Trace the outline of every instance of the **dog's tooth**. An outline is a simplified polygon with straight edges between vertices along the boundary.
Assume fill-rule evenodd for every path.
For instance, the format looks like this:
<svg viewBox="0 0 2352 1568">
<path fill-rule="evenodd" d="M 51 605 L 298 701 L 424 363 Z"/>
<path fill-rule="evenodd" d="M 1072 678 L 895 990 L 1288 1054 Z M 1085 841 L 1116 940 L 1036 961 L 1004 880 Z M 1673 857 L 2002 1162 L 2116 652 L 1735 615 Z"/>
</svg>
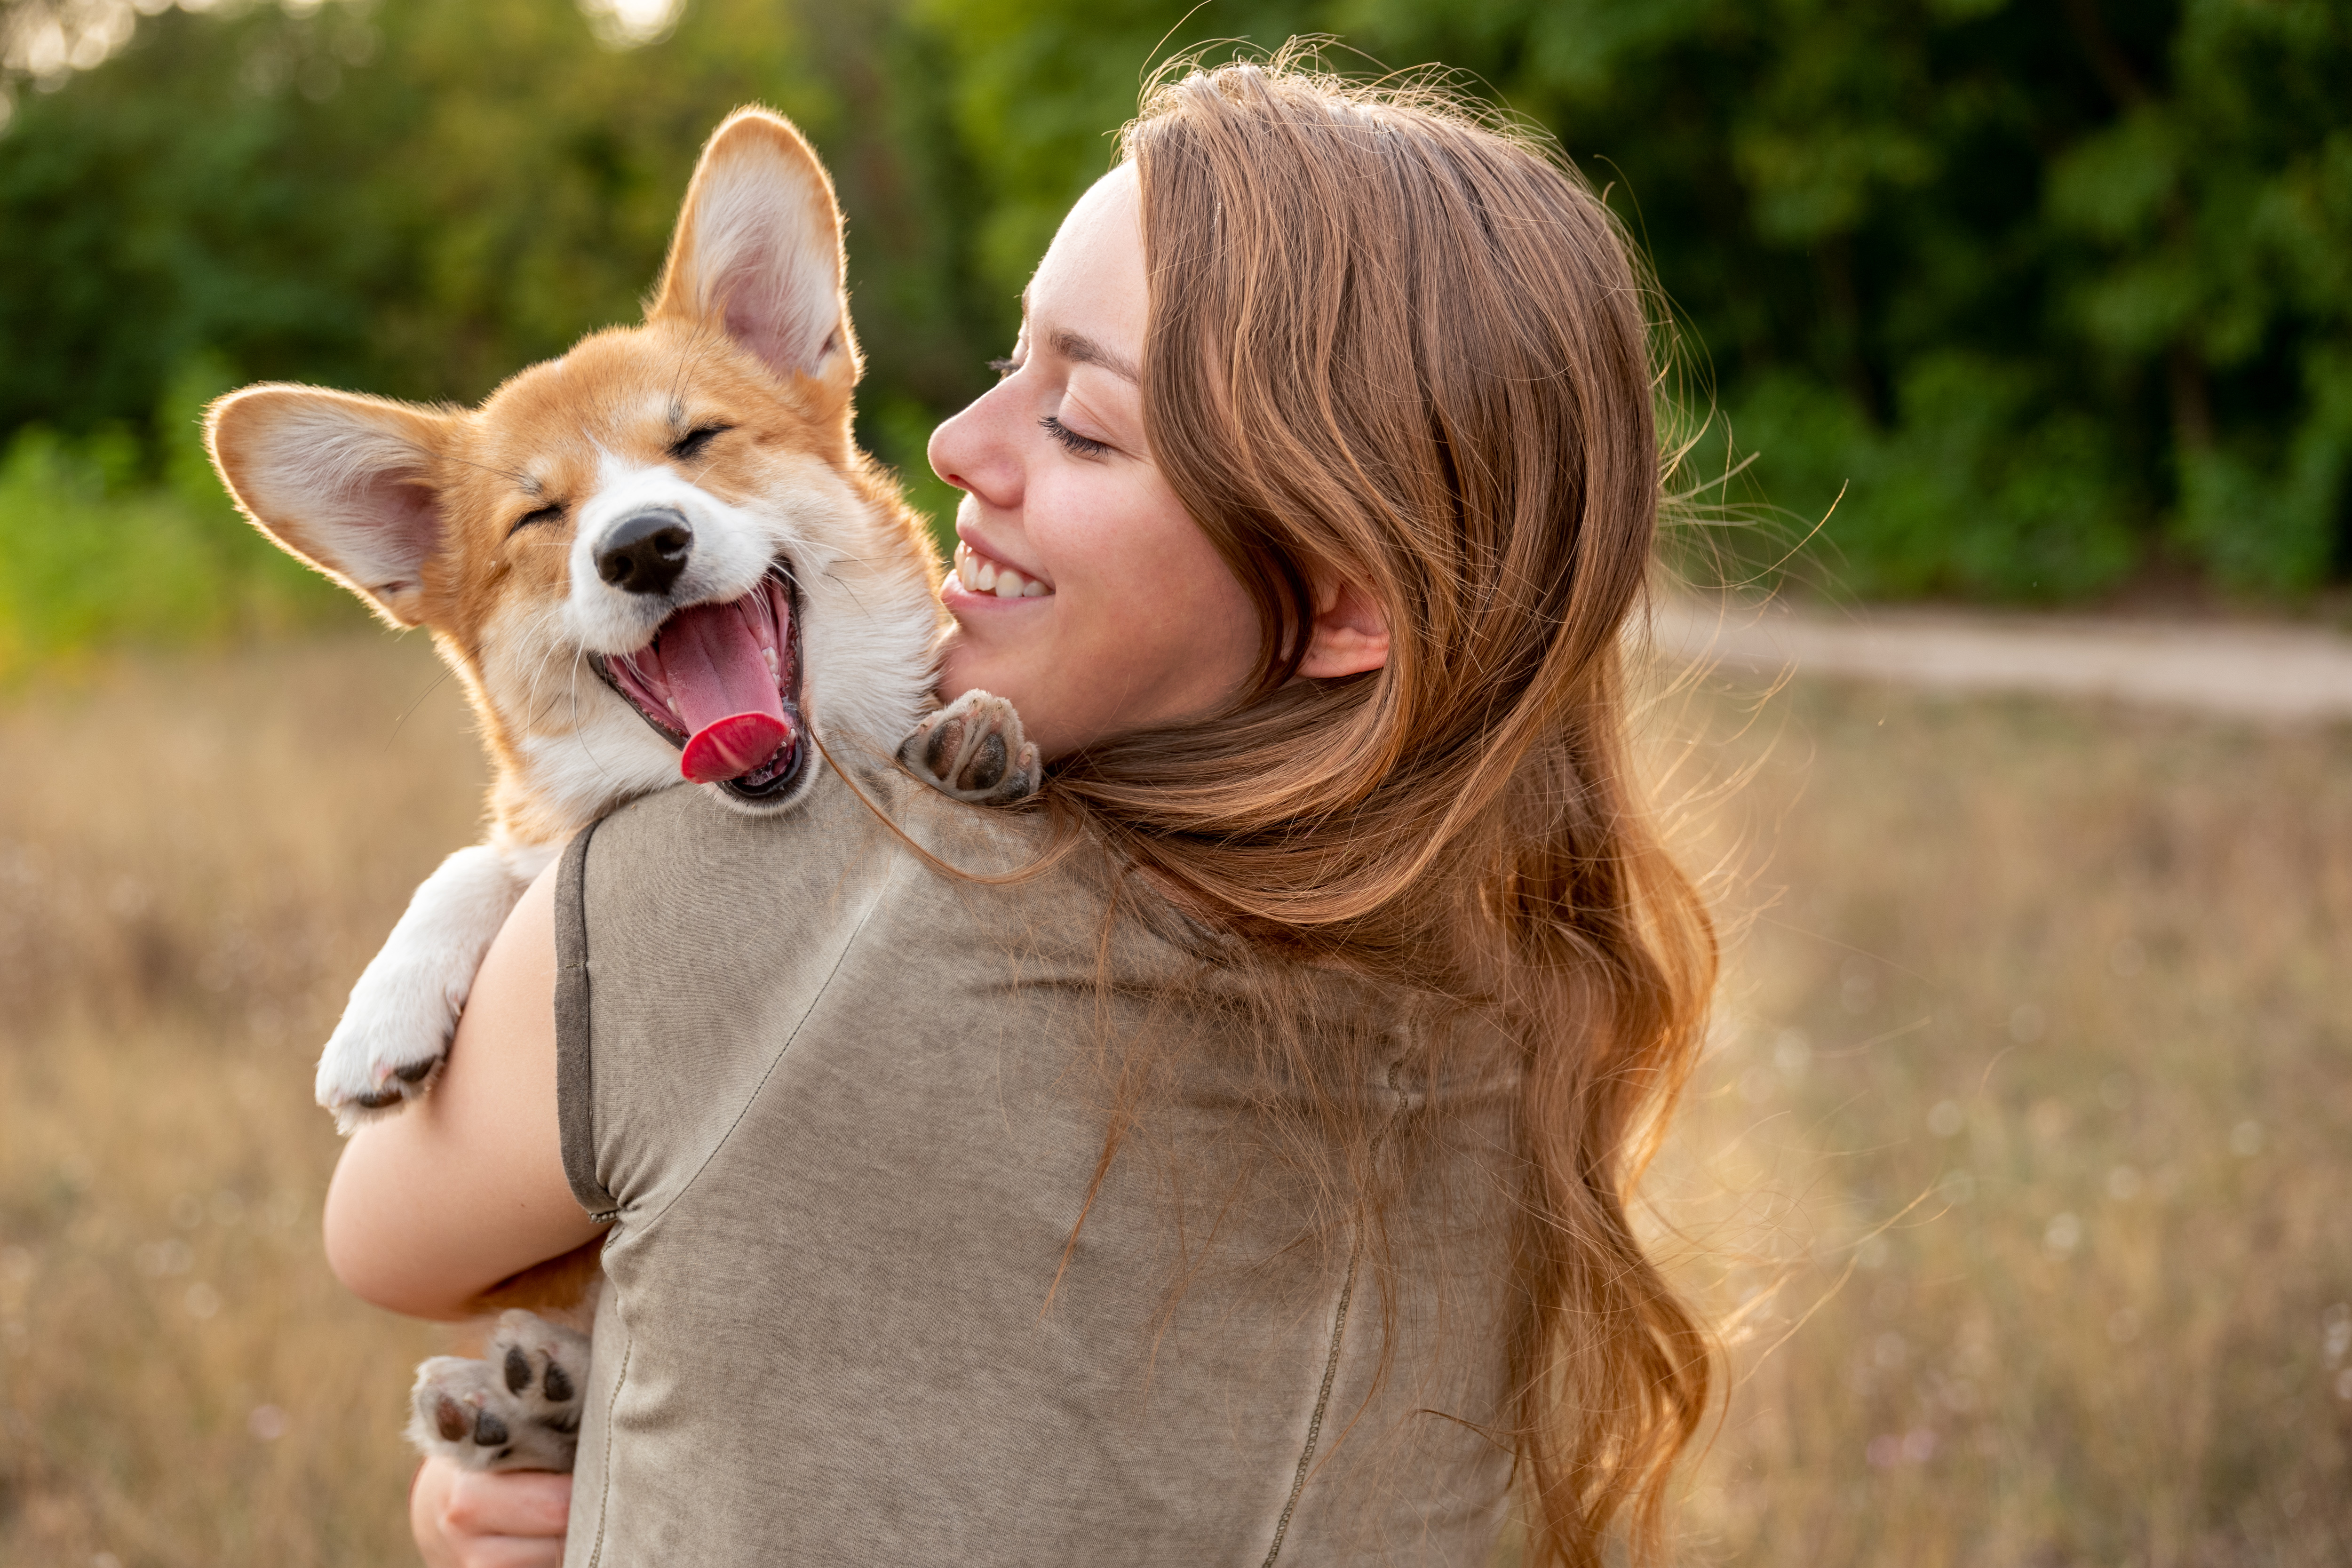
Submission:
<svg viewBox="0 0 2352 1568">
<path fill-rule="evenodd" d="M 1018 573 L 1007 568 L 999 572 L 993 589 L 995 595 L 1001 598 L 1017 598 L 1022 596 L 1027 581 Z"/>
<path fill-rule="evenodd" d="M 762 658 L 772 680 L 780 680 L 781 675 L 779 659 L 777 652 L 774 648 L 763 647 L 761 650 Z"/>
<path fill-rule="evenodd" d="M 998 571 L 992 563 L 983 561 L 980 564 L 973 586 L 981 593 L 991 593 L 994 591 L 998 579 Z"/>
<path fill-rule="evenodd" d="M 1024 597 L 1049 596 L 1053 591 L 1041 582 L 1031 580 L 1026 585 L 1024 591 Z"/>
<path fill-rule="evenodd" d="M 667 709 L 676 717 L 682 718 L 678 706 L 674 697 L 665 699 Z"/>
</svg>

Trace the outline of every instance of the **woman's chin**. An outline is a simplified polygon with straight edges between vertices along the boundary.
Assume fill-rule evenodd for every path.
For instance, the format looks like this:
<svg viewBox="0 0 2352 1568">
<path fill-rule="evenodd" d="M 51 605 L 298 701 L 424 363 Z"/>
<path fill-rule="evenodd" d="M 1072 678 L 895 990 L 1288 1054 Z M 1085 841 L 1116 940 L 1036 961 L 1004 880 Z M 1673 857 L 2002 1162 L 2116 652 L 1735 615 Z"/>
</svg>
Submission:
<svg viewBox="0 0 2352 1568">
<path fill-rule="evenodd" d="M 951 578 L 940 596 L 953 621 L 940 652 L 941 699 L 950 700 L 966 689 L 977 688 L 1017 700 L 1008 685 L 1025 688 L 1034 683 L 1021 678 L 1041 663 L 1037 654 L 1047 633 L 1044 619 L 1055 602 L 1052 598 L 1003 599 L 964 588 Z"/>
<path fill-rule="evenodd" d="M 1007 660 L 991 658 L 988 650 L 977 646 L 961 621 L 949 633 L 940 651 L 937 694 L 941 703 L 951 702 L 970 690 L 979 689 L 1007 698 L 1018 706 L 1018 697 L 1004 689 L 1013 673 Z"/>
</svg>

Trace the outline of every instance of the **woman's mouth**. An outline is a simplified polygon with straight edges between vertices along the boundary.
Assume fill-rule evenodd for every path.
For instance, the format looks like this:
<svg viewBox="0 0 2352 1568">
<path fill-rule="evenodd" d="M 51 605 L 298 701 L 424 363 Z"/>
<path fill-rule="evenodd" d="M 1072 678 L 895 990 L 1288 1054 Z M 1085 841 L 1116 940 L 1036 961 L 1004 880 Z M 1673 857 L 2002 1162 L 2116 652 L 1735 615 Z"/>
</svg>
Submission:
<svg viewBox="0 0 2352 1568">
<path fill-rule="evenodd" d="M 1052 587 L 977 552 L 966 542 L 959 540 L 954 555 L 954 578 L 965 589 L 976 595 L 991 595 L 1001 599 L 1037 598 L 1053 595 Z"/>
</svg>

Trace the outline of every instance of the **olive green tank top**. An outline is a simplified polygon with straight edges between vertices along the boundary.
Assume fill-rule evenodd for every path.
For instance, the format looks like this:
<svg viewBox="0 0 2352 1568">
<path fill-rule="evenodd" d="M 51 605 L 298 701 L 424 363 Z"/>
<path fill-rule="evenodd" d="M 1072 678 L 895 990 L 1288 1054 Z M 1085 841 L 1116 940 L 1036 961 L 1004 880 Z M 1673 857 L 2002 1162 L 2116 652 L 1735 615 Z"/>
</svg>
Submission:
<svg viewBox="0 0 2352 1568">
<path fill-rule="evenodd" d="M 1303 1175 L 1319 1132 L 1266 1083 L 1211 941 L 1168 911 L 1106 922 L 1114 881 L 1099 850 L 1074 852 L 1033 879 L 1000 886 L 943 875 L 908 849 L 830 769 L 803 806 L 782 817 L 747 817 L 686 786 L 630 805 L 574 841 L 560 872 L 558 1019 L 562 1157 L 579 1201 L 611 1220 L 565 1560 L 570 1568 L 782 1564 L 1133 1565 L 1483 1564 L 1505 1517 L 1509 1081 L 1502 1068 L 1437 1087 L 1404 1074 L 1402 1013 L 1360 982 L 1314 978 L 1316 1037 L 1376 1046 L 1361 1090 L 1402 1155 L 1384 1248 L 1367 1247 L 1352 1207 Z M 877 763 L 852 769 L 857 787 L 929 852 L 969 872 L 1002 873 L 1038 855 L 1038 818 L 956 805 Z M 1150 1033 L 1164 1063 L 1107 1166 L 1101 1166 L 1121 1044 Z"/>
</svg>

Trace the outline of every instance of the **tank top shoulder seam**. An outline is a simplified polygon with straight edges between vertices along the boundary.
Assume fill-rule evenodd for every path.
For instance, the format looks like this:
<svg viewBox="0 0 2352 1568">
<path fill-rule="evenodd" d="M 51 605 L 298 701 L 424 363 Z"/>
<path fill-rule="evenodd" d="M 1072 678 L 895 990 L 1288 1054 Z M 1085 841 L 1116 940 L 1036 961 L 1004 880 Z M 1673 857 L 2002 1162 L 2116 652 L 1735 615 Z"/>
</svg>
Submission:
<svg viewBox="0 0 2352 1568">
<path fill-rule="evenodd" d="M 601 818 L 583 828 L 565 848 L 559 872 L 555 917 L 559 964 L 554 996 L 557 1045 L 557 1090 L 560 1152 L 572 1194 L 594 1222 L 607 1223 L 618 1215 L 615 1201 L 596 1173 L 592 1039 L 591 978 L 588 966 L 587 860 L 592 842 L 606 818 Z"/>
</svg>

